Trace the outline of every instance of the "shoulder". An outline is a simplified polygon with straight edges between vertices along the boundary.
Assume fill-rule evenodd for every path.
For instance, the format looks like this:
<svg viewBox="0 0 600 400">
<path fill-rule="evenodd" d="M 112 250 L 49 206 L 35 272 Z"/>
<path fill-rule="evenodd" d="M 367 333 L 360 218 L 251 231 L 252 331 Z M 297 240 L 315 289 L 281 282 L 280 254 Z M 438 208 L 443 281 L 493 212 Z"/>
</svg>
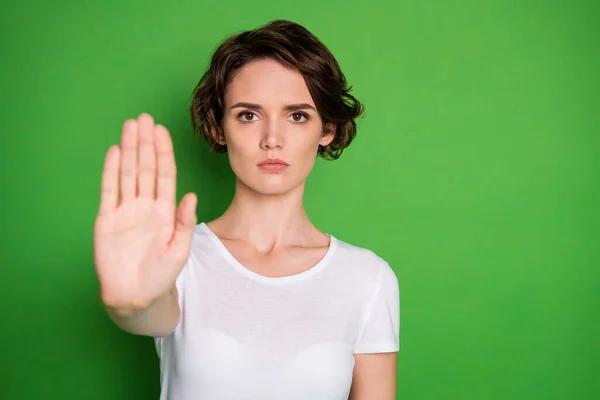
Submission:
<svg viewBox="0 0 600 400">
<path fill-rule="evenodd" d="M 350 273 L 367 282 L 374 282 L 379 285 L 382 281 L 386 281 L 396 285 L 398 284 L 398 279 L 396 274 L 390 265 L 388 261 L 374 251 L 370 249 L 349 243 L 339 239 L 335 238 L 336 244 L 336 258 L 343 263 L 343 267 L 346 273 Z"/>
<path fill-rule="evenodd" d="M 222 245 L 219 240 L 209 228 L 205 222 L 199 222 L 195 226 L 191 244 L 191 258 L 196 258 L 202 256 L 212 255 L 221 252 L 220 246 Z"/>
<path fill-rule="evenodd" d="M 370 249 L 338 241 L 339 259 L 344 265 L 338 264 L 338 273 L 339 281 L 350 282 L 352 286 L 352 298 L 359 310 L 356 316 L 358 322 L 361 344 L 356 348 L 356 352 L 361 353 L 365 352 L 396 351 L 399 328 L 400 291 L 399 280 L 394 270 L 382 256 Z"/>
</svg>

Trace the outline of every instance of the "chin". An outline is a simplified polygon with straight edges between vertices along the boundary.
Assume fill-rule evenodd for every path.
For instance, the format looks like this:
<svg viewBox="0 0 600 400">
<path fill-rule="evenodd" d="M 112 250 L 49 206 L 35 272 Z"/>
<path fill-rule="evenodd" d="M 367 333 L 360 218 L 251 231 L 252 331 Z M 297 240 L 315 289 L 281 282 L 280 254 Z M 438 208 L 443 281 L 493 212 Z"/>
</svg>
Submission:
<svg viewBox="0 0 600 400">
<path fill-rule="evenodd" d="M 242 184 L 252 191 L 264 195 L 283 195 L 291 192 L 299 188 L 303 183 L 301 180 L 291 179 L 282 175 L 275 175 L 277 176 L 255 177 L 251 177 L 254 179 L 248 179 L 246 180 L 238 178 Z"/>
</svg>

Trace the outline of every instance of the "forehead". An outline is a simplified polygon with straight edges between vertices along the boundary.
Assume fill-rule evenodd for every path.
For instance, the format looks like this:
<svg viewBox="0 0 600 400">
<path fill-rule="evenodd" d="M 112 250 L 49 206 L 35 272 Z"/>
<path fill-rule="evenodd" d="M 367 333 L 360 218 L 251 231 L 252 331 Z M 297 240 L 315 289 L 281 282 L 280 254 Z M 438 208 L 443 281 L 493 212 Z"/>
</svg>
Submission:
<svg viewBox="0 0 600 400">
<path fill-rule="evenodd" d="M 307 103 L 314 106 L 314 102 L 309 92 L 303 77 L 298 71 L 287 67 L 274 60 L 268 59 L 263 59 L 250 62 L 237 71 L 227 88 L 225 95 L 226 105 L 241 101 L 261 104 L 266 107 L 297 103 Z"/>
</svg>

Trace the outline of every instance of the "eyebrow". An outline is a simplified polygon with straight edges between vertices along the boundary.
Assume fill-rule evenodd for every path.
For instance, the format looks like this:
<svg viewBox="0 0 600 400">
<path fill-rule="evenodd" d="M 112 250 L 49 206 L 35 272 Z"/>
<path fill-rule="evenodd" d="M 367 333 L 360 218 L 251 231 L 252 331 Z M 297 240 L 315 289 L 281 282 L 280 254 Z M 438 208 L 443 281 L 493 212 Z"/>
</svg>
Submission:
<svg viewBox="0 0 600 400">
<path fill-rule="evenodd" d="M 297 104 L 292 104 L 284 106 L 284 110 L 290 111 L 292 110 L 311 109 L 315 111 L 317 110 L 314 107 L 307 103 L 301 103 Z M 263 108 L 261 105 L 253 103 L 243 102 L 239 102 L 230 107 L 231 109 L 238 108 L 247 108 L 259 110 Z"/>
</svg>

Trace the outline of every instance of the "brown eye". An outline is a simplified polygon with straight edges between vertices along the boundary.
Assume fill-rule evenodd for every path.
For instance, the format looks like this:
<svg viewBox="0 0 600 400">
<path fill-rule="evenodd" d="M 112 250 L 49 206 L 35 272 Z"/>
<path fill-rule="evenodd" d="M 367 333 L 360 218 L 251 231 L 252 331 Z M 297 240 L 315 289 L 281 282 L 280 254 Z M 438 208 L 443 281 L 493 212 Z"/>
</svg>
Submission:
<svg viewBox="0 0 600 400">
<path fill-rule="evenodd" d="M 244 112 L 239 116 L 241 116 L 243 121 L 246 122 L 250 122 L 252 121 L 255 114 L 252 112 Z"/>
<path fill-rule="evenodd" d="M 307 118 L 307 116 L 305 114 L 301 113 L 293 113 L 291 117 L 294 122 L 304 122 Z M 304 117 L 304 120 L 303 119 Z"/>
</svg>

